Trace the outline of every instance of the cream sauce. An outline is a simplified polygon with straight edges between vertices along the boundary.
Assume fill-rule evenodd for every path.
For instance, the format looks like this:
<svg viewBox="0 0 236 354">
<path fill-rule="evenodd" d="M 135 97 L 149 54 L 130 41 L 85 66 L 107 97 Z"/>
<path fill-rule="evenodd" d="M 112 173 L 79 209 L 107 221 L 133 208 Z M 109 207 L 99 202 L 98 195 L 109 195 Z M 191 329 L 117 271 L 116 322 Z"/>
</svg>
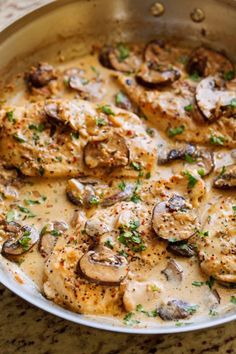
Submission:
<svg viewBox="0 0 236 354">
<path fill-rule="evenodd" d="M 235 310 L 235 305 L 229 300 L 236 294 L 234 289 L 226 289 L 215 282 L 213 288 L 217 290 L 221 299 L 220 304 L 215 304 L 215 300 L 206 282 L 208 278 L 200 271 L 198 257 L 188 258 L 178 257 L 170 254 L 161 256 L 162 252 L 165 248 L 164 243 L 159 240 L 159 259 L 155 267 L 139 269 L 139 274 L 135 274 L 135 266 L 132 266 L 134 280 L 129 280 L 126 291 L 130 292 L 131 296 L 127 293 L 124 300 L 128 312 L 133 312 L 132 319 L 141 323 L 134 322 L 133 325 L 144 325 L 159 322 L 166 325 L 159 317 L 150 318 L 146 313 L 155 310 L 157 306 L 163 302 L 175 298 L 197 305 L 197 310 L 190 319 L 182 321 L 186 323 L 193 322 L 196 318 L 218 316 L 226 311 Z M 60 179 L 36 178 L 26 178 L 19 190 L 19 197 L 16 201 L 8 203 L 7 210 L 15 210 L 15 221 L 33 225 L 40 231 L 49 221 L 65 221 L 69 226 L 68 235 L 75 236 L 75 229 L 71 224 L 71 220 L 77 207 L 71 204 L 66 197 L 66 180 Z M 57 64 L 57 69 L 61 71 L 74 67 L 84 68 L 87 79 L 98 75 L 104 80 L 105 94 L 99 103 L 114 104 L 114 97 L 121 89 L 111 75 L 111 71 L 101 66 L 96 55 L 89 55 Z M 44 260 L 38 252 L 36 245 L 30 251 L 20 258 L 19 263 L 20 268 L 34 281 L 41 291 L 43 290 L 44 274 Z M 5 108 L 20 105 L 24 105 L 35 98 L 26 94 L 25 86 L 21 76 L 13 80 L 14 84 L 13 89 L 7 90 L 5 97 L 7 101 L 4 105 Z M 211 186 L 213 177 L 211 176 L 205 179 L 207 192 L 207 201 L 200 206 L 199 214 L 202 220 L 207 219 L 209 207 L 215 204 L 222 195 L 229 196 L 234 199 L 236 204 L 236 192 L 224 192 L 213 190 Z M 154 184 L 156 179 L 165 179 L 186 169 L 186 162 L 179 161 L 167 166 L 156 166 L 149 180 L 143 183 Z M 180 283 L 168 281 L 161 271 L 166 267 L 169 257 L 174 258 L 183 270 L 183 279 Z M 215 149 L 215 163 L 217 168 L 235 162 L 230 151 Z M 164 146 L 174 143 L 163 134 L 158 132 L 153 123 L 143 120 L 144 125 L 154 130 L 154 137 L 157 147 Z M 76 92 L 62 89 L 57 96 L 70 99 L 76 97 Z M 18 209 L 18 204 L 27 207 L 34 216 L 30 218 Z M 89 219 L 96 211 L 96 206 L 92 209 L 85 212 Z M 26 200 L 38 200 L 39 204 L 27 205 Z M 123 310 L 120 315 L 121 320 L 125 317 Z M 150 201 L 156 198 L 145 196 Z M 177 321 L 177 325 L 181 325 L 181 321 Z M 141 311 L 140 303 L 145 312 Z M 130 323 L 126 320 L 126 324 Z"/>
</svg>

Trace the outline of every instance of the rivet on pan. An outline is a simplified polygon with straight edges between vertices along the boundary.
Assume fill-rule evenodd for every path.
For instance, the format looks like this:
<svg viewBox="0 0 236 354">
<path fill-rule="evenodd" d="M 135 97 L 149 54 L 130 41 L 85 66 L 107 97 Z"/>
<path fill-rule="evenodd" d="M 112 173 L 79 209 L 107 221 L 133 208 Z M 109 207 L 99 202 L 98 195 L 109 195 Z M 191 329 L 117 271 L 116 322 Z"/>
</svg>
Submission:
<svg viewBox="0 0 236 354">
<path fill-rule="evenodd" d="M 203 10 L 199 8 L 195 8 L 190 14 L 191 19 L 195 22 L 202 22 L 205 18 L 205 14 Z"/>
<path fill-rule="evenodd" d="M 163 15 L 163 14 L 165 10 L 165 8 L 163 4 L 159 2 L 155 2 L 151 7 L 150 10 L 151 14 L 156 17 Z"/>
</svg>

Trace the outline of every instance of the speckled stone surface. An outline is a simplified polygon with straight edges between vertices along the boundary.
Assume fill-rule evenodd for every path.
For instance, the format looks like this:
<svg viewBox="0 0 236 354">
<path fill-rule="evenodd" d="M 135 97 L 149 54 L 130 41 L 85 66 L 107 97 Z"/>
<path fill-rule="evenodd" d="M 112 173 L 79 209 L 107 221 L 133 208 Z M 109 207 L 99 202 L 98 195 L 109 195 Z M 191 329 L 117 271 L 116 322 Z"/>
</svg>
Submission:
<svg viewBox="0 0 236 354">
<path fill-rule="evenodd" d="M 225 354 L 236 353 L 236 323 L 232 322 L 219 327 L 201 331 L 177 335 L 170 335 L 140 336 L 110 333 L 88 328 L 74 324 L 51 315 L 30 305 L 7 290 L 4 286 L 0 285 L 0 354 L 26 353 L 39 354 L 153 354 L 157 353 L 170 354 L 195 354 L 220 353 Z M 0 29 L 10 22 L 24 13 L 42 4 L 49 2 L 48 0 L 0 0 Z"/>
</svg>

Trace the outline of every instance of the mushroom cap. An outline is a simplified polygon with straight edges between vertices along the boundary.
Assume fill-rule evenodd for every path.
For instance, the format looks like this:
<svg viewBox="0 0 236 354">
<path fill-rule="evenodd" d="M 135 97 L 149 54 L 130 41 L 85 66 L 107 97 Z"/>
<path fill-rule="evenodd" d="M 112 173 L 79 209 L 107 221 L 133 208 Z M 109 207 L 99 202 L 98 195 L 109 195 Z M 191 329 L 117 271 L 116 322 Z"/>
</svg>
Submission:
<svg viewBox="0 0 236 354">
<path fill-rule="evenodd" d="M 219 174 L 215 179 L 213 183 L 213 185 L 215 188 L 222 189 L 226 189 L 235 188 L 236 186 L 236 166 L 234 163 L 233 165 L 229 165 L 225 167 L 224 167 L 223 171 L 219 171 L 218 170 Z"/>
<path fill-rule="evenodd" d="M 178 69 L 174 68 L 169 65 L 155 62 L 147 62 L 142 65 L 139 71 L 136 76 L 136 79 L 139 84 L 148 88 L 156 88 L 163 85 L 168 85 L 172 83 L 180 78 L 180 73 Z"/>
<path fill-rule="evenodd" d="M 55 71 L 53 67 L 47 63 L 39 63 L 36 67 L 32 67 L 30 71 L 29 72 L 25 74 L 25 79 L 27 84 L 29 88 L 35 87 L 36 88 L 41 88 L 45 86 L 52 80 L 56 79 L 57 77 Z"/>
<path fill-rule="evenodd" d="M 236 117 L 236 108 L 231 107 L 232 100 L 236 99 L 236 94 L 235 90 L 229 91 L 231 90 L 226 90 L 222 83 L 217 77 L 209 76 L 198 83 L 196 90 L 196 102 L 199 109 L 207 121 L 211 122 L 223 116 L 229 117 Z"/>
<path fill-rule="evenodd" d="M 98 283 L 104 285 L 119 285 L 122 280 L 127 276 L 128 272 L 128 263 L 125 257 L 114 253 L 113 251 L 108 248 L 100 246 L 100 247 L 94 250 L 91 250 L 84 254 L 79 261 L 77 269 L 79 273 L 90 281 Z"/>
<path fill-rule="evenodd" d="M 172 300 L 167 302 L 167 304 L 164 304 L 158 308 L 158 313 L 162 320 L 167 321 L 183 319 L 190 317 L 191 312 L 188 310 L 191 309 L 191 305 L 186 302 L 179 300 Z"/>
<path fill-rule="evenodd" d="M 117 167 L 122 167 L 128 165 L 129 161 L 129 150 L 127 146 L 124 138 L 118 134 L 114 132 L 109 132 L 104 138 L 104 140 L 90 140 L 86 145 L 84 149 L 84 161 L 87 167 L 92 168 L 108 167 L 112 168 Z"/>
<path fill-rule="evenodd" d="M 167 201 L 157 203 L 153 210 L 152 219 L 152 226 L 157 236 L 163 239 L 171 241 L 178 241 L 185 240 L 191 237 L 195 233 L 198 226 L 198 222 L 197 218 L 196 213 L 193 209 L 190 209 L 190 205 L 186 203 L 185 199 L 181 196 L 175 194 Z"/>
<path fill-rule="evenodd" d="M 14 237 L 12 237 L 12 233 L 10 234 L 10 238 L 3 243 L 1 252 L 3 256 L 7 258 L 16 257 L 21 255 L 29 251 L 39 239 L 39 234 L 37 230 L 32 226 L 26 226 L 26 225 L 17 229 L 17 232 L 16 232 Z"/>
<path fill-rule="evenodd" d="M 194 49 L 191 55 L 187 64 L 186 69 L 189 74 L 193 74 L 196 73 L 200 76 L 204 77 L 221 73 L 226 73 L 232 71 L 234 71 L 234 67 L 230 60 L 223 54 L 208 48 L 204 47 L 200 47 L 195 49 Z"/>
</svg>

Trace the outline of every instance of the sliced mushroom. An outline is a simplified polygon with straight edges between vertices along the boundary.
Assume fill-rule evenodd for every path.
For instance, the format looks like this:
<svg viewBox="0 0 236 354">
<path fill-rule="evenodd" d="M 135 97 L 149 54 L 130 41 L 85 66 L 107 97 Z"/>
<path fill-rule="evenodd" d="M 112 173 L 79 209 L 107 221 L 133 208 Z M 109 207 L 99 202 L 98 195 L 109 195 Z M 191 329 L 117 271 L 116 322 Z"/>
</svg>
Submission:
<svg viewBox="0 0 236 354">
<path fill-rule="evenodd" d="M 115 46 L 116 47 L 111 46 L 107 46 L 107 45 L 103 47 L 99 55 L 99 59 L 101 64 L 106 67 L 110 69 L 112 69 L 123 72 L 127 72 L 130 73 L 136 71 L 140 65 L 141 61 L 141 59 L 137 52 L 137 51 L 136 47 L 130 46 L 125 45 L 125 44 L 120 43 Z"/>
<path fill-rule="evenodd" d="M 147 62 L 142 65 L 139 71 L 136 76 L 136 79 L 139 84 L 146 87 L 151 88 L 155 88 L 162 85 L 168 85 L 172 83 L 180 78 L 180 71 L 175 68 L 174 68 L 170 65 L 162 63 L 152 62 Z"/>
<path fill-rule="evenodd" d="M 94 206 L 93 200 L 99 200 L 96 196 L 95 191 L 93 185 L 89 184 L 81 183 L 80 180 L 74 178 L 69 180 L 67 185 L 66 192 L 67 197 L 72 204 L 79 206 L 83 206 L 87 209 L 88 209 Z"/>
<path fill-rule="evenodd" d="M 191 310 L 192 306 L 186 302 L 179 300 L 172 300 L 167 302 L 167 304 L 164 304 L 158 308 L 158 313 L 162 320 L 166 321 L 170 321 L 175 320 L 184 319 L 188 318 L 191 314 Z"/>
<path fill-rule="evenodd" d="M 223 189 L 235 188 L 236 186 L 236 166 L 234 163 L 233 165 L 229 165 L 221 169 L 220 173 L 215 179 L 213 183 L 214 188 Z"/>
<path fill-rule="evenodd" d="M 87 235 L 91 237 L 100 236 L 106 233 L 111 231 L 111 229 L 108 224 L 107 224 L 102 220 L 101 220 L 98 218 L 93 217 L 93 218 L 88 219 L 85 225 L 85 231 Z"/>
<path fill-rule="evenodd" d="M 32 67 L 29 72 L 25 74 L 25 79 L 27 84 L 30 90 L 32 87 L 37 88 L 41 88 L 45 86 L 51 81 L 56 79 L 57 77 L 54 68 L 50 65 L 46 63 L 39 63 L 36 67 Z"/>
<path fill-rule="evenodd" d="M 127 185 L 124 190 L 125 191 L 120 191 L 114 194 L 103 199 L 101 206 L 106 207 L 116 204 L 118 202 L 124 201 L 128 199 L 132 196 L 134 189 L 135 188 L 131 185 Z"/>
<path fill-rule="evenodd" d="M 190 144 L 186 144 L 188 145 L 182 147 L 169 150 L 165 148 L 166 149 L 162 149 L 159 153 L 158 160 L 158 164 L 163 165 L 178 160 L 183 160 L 188 161 L 189 158 L 192 158 L 193 161 L 190 163 L 196 164 L 199 169 L 204 169 L 204 176 L 208 175 L 213 171 L 214 167 L 214 156 L 211 152 L 204 149 L 199 149 L 194 146 Z"/>
<path fill-rule="evenodd" d="M 161 273 L 163 273 L 168 281 L 178 283 L 182 281 L 183 270 L 181 266 L 173 259 L 172 259 L 168 261 L 166 268 L 161 271 Z"/>
<path fill-rule="evenodd" d="M 167 251 L 175 254 L 176 255 L 189 258 L 195 255 L 196 255 L 196 249 L 193 244 L 188 244 L 188 243 L 184 241 L 180 241 L 178 242 L 169 242 L 168 246 L 167 247 Z"/>
<path fill-rule="evenodd" d="M 39 242 L 38 247 L 40 254 L 44 257 L 48 257 L 51 253 L 57 241 L 57 237 L 63 233 L 68 229 L 68 225 L 64 222 L 59 221 L 55 221 L 55 222 L 50 223 L 43 228 L 40 234 L 40 238 Z"/>
<path fill-rule="evenodd" d="M 199 47 L 193 51 L 191 55 L 187 64 L 186 69 L 189 74 L 197 74 L 202 77 L 206 77 L 210 75 L 214 75 L 218 73 L 222 73 L 225 74 L 229 72 L 234 72 L 234 66 L 226 56 L 220 53 L 205 47 Z"/>
<path fill-rule="evenodd" d="M 232 103 L 236 98 L 236 94 L 235 90 L 230 91 L 226 89 L 223 82 L 215 77 L 210 76 L 200 81 L 201 82 L 197 85 L 196 92 L 196 101 L 199 109 L 205 118 L 210 122 L 214 121 L 224 116 L 230 118 L 236 118 L 236 109 Z"/>
<path fill-rule="evenodd" d="M 123 279 L 124 280 L 128 273 L 128 263 L 125 257 L 114 253 L 113 251 L 108 248 L 100 246 L 100 247 L 94 250 L 89 251 L 83 255 L 79 261 L 77 270 L 79 274 L 80 274 L 90 281 L 98 283 L 104 285 L 119 285 Z"/>
<path fill-rule="evenodd" d="M 176 160 L 181 160 L 185 159 L 186 155 L 193 156 L 195 157 L 196 153 L 196 147 L 190 144 L 188 144 L 180 148 L 176 148 L 169 150 L 165 148 L 161 150 L 160 150 L 158 158 L 158 164 L 163 165 L 161 164 L 166 164 Z"/>
<path fill-rule="evenodd" d="M 144 49 L 144 60 L 148 62 L 162 61 L 167 59 L 167 53 L 165 50 L 165 42 L 161 39 L 157 39 L 149 42 L 147 44 Z"/>
<path fill-rule="evenodd" d="M 103 81 L 97 78 L 86 79 L 84 76 L 84 72 L 81 70 L 77 72 L 70 75 L 69 74 L 68 81 L 68 86 L 72 89 L 78 91 L 80 95 L 83 99 L 89 99 L 87 98 L 94 99 L 101 99 L 104 93 L 104 90 L 102 85 Z"/>
<path fill-rule="evenodd" d="M 87 167 L 91 168 L 110 167 L 112 168 L 117 167 L 122 167 L 128 165 L 129 161 L 129 150 L 127 146 L 124 138 L 118 134 L 113 132 L 104 137 L 104 140 L 92 140 L 87 143 L 84 149 L 84 161 Z"/>
<path fill-rule="evenodd" d="M 16 233 L 14 238 L 12 237 L 4 242 L 3 244 L 1 254 L 7 258 L 16 257 L 21 255 L 29 251 L 38 240 L 39 236 L 38 232 L 34 227 L 30 226 L 23 226 L 20 228 L 17 227 L 17 233 Z"/>
<path fill-rule="evenodd" d="M 191 205 L 186 202 L 185 198 L 176 194 L 175 194 L 166 202 L 161 202 L 156 205 L 153 210 L 152 221 L 152 226 L 157 236 L 163 239 L 168 240 L 173 242 L 178 241 L 185 240 L 191 237 L 195 233 L 198 226 L 198 222 L 196 212 L 192 209 Z"/>
</svg>

